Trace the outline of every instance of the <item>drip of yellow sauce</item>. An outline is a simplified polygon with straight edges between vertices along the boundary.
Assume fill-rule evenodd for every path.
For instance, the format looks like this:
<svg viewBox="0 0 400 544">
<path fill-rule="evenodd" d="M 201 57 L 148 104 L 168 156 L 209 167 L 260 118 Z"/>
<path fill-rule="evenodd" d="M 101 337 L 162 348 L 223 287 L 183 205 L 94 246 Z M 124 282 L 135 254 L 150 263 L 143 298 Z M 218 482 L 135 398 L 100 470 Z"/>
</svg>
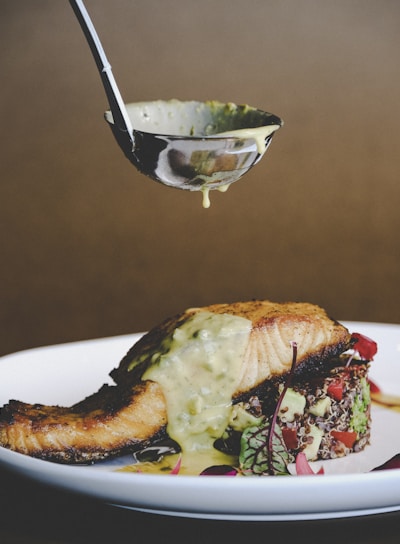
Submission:
<svg viewBox="0 0 400 544">
<path fill-rule="evenodd" d="M 270 125 L 268 126 L 264 126 L 252 128 L 244 128 L 215 134 L 215 136 L 219 136 L 245 138 L 249 138 L 254 139 L 256 143 L 257 151 L 262 156 L 266 150 L 266 139 L 281 127 L 278 125 Z M 229 183 L 215 188 L 208 187 L 206 183 L 201 188 L 203 195 L 203 200 L 202 202 L 203 208 L 208 209 L 210 206 L 210 190 L 215 189 L 224 192 L 229 188 Z"/>
<path fill-rule="evenodd" d="M 210 199 L 209 195 L 210 191 L 210 187 L 206 186 L 203 186 L 201 189 L 203 197 L 202 204 L 203 208 L 207 209 L 208 208 L 210 207 Z"/>
<path fill-rule="evenodd" d="M 237 386 L 242 362 L 248 343 L 252 324 L 250 320 L 240 317 L 227 314 L 216 314 L 205 311 L 199 311 L 174 331 L 169 348 L 165 353 L 154 355 L 152 364 L 144 374 L 142 379 L 156 381 L 162 388 L 166 400 L 168 419 L 167 431 L 170 437 L 178 443 L 182 451 L 182 465 L 192 472 L 192 464 L 203 465 L 203 469 L 212 464 L 228 464 L 225 456 L 216 450 L 213 445 L 216 439 L 220 438 L 228 425 L 232 408 L 232 398 Z"/>
<path fill-rule="evenodd" d="M 157 462 L 145 462 L 128 465 L 118 470 L 124 472 L 130 472 L 150 474 L 171 474 L 179 462 L 180 463 L 178 475 L 189 475 L 196 476 L 200 475 L 203 471 L 211 466 L 226 465 L 234 467 L 238 466 L 238 457 L 231 455 L 227 455 L 215 449 L 213 451 L 201 452 L 197 451 L 193 452 L 185 452 L 183 455 L 179 453 L 167 455 Z"/>
<path fill-rule="evenodd" d="M 203 199 L 202 204 L 203 208 L 209 208 L 211 203 L 210 202 L 210 196 L 209 196 L 211 188 L 209 186 L 205 185 L 201 187 L 201 190 L 203 195 Z M 226 192 L 231 184 L 224 184 L 214 189 L 219 191 L 220 192 Z"/>
<path fill-rule="evenodd" d="M 253 138 L 256 142 L 257 150 L 260 155 L 264 153 L 266 149 L 266 139 L 281 127 L 278 125 L 268 125 L 259 127 L 239 129 L 216 134 L 219 136 L 229 136 L 241 138 Z"/>
</svg>

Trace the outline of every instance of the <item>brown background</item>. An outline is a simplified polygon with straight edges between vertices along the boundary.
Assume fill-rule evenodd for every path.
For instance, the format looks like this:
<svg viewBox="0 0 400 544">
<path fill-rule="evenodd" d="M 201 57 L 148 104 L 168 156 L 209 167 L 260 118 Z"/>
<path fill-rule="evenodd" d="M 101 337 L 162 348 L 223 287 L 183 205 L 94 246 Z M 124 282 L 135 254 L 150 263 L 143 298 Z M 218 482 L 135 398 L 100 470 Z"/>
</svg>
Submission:
<svg viewBox="0 0 400 544">
<path fill-rule="evenodd" d="M 141 176 L 122 155 L 102 117 L 108 105 L 91 54 L 67 0 L 2 0 L 0 7 L 1 146 L 0 221 L 0 350 L 1 354 L 40 345 L 142 331 L 165 317 L 189 306 L 253 298 L 308 300 L 322 305 L 337 319 L 400 322 L 399 252 L 400 206 L 399 162 L 400 130 L 400 3 L 396 0 L 285 0 L 158 0 L 86 0 L 125 101 L 177 98 L 245 102 L 280 115 L 286 124 L 275 138 L 265 159 L 225 194 L 213 193 L 211 209 L 203 210 L 200 195 L 169 189 Z"/>
</svg>

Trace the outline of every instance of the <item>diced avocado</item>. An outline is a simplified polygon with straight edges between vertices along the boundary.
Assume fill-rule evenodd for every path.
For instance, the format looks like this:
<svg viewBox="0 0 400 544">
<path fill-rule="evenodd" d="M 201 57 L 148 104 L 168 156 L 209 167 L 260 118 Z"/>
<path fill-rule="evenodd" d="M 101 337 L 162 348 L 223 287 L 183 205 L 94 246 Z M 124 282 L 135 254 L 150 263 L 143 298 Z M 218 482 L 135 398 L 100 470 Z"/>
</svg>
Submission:
<svg viewBox="0 0 400 544">
<path fill-rule="evenodd" d="M 366 411 L 366 407 L 363 402 L 359 397 L 356 397 L 353 405 L 352 412 L 349 425 L 351 429 L 352 429 L 358 433 L 365 433 L 367 429 L 368 425 L 368 416 Z"/>
<path fill-rule="evenodd" d="M 318 451 L 324 432 L 315 425 L 310 425 L 310 432 L 308 436 L 310 436 L 313 438 L 312 442 L 308 444 L 303 451 L 307 458 L 307 460 L 313 460 L 317 458 Z"/>
<path fill-rule="evenodd" d="M 253 426 L 258 426 L 263 418 L 261 417 L 257 417 L 246 411 L 242 404 L 240 403 L 232 406 L 232 407 L 228 425 L 235 431 L 242 431 L 247 428 Z"/>
<path fill-rule="evenodd" d="M 331 404 L 331 399 L 328 397 L 324 397 L 326 398 L 319 399 L 316 403 L 311 406 L 310 405 L 309 411 L 312 415 L 322 417 L 329 411 Z"/>
<path fill-rule="evenodd" d="M 306 403 L 306 398 L 302 395 L 291 388 L 288 388 L 281 404 L 279 412 L 279 416 L 282 422 L 293 422 L 296 414 L 299 415 L 303 415 Z"/>
<path fill-rule="evenodd" d="M 368 412 L 367 412 L 370 401 L 370 390 L 369 385 L 366 379 L 363 376 L 360 381 L 361 385 L 361 389 L 360 394 L 355 397 L 353 405 L 352 410 L 350 421 L 350 428 L 358 433 L 365 433 L 368 427 Z"/>
<path fill-rule="evenodd" d="M 371 399 L 370 392 L 370 386 L 366 378 L 362 377 L 360 381 L 361 387 L 361 394 L 364 405 L 366 408 L 370 403 Z"/>
</svg>

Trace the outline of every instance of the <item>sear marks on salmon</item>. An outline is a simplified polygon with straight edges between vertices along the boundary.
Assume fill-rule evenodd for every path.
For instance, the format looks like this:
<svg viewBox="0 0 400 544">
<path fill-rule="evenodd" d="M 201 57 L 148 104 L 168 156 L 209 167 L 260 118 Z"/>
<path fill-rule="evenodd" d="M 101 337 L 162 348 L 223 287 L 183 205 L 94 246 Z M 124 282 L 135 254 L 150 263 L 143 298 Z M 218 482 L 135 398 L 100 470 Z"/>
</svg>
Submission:
<svg viewBox="0 0 400 544">
<path fill-rule="evenodd" d="M 167 417 L 164 397 L 160 387 L 155 382 L 145 381 L 125 391 L 122 387 L 105 385 L 97 392 L 79 403 L 69 407 L 50 406 L 39 404 L 29 404 L 12 400 L 0 410 L 0 444 L 15 451 L 42 459 L 63 463 L 90 463 L 125 453 L 147 444 L 150 440 L 162 435 L 167 422 Z M 149 418 L 149 406 L 152 412 Z"/>
<path fill-rule="evenodd" d="M 88 463 L 101 460 L 137 449 L 166 434 L 167 416 L 166 403 L 161 387 L 154 382 L 141 379 L 151 362 L 152 356 L 161 349 L 166 338 L 170 337 L 176 329 L 197 312 L 204 311 L 220 314 L 231 314 L 249 319 L 253 324 L 233 400 L 248 395 L 263 383 L 288 373 L 292 363 L 292 341 L 297 343 L 297 372 L 322 365 L 331 358 L 341 354 L 351 346 L 351 335 L 344 326 L 329 318 L 323 309 L 308 303 L 277 303 L 266 301 L 251 301 L 229 304 L 218 304 L 200 308 L 193 308 L 166 320 L 141 338 L 128 352 L 117 367 L 109 373 L 116 385 L 105 385 L 97 392 L 71 407 L 48 406 L 39 404 L 27 404 L 13 399 L 0 410 L 0 446 L 31 456 L 62 463 Z"/>
</svg>

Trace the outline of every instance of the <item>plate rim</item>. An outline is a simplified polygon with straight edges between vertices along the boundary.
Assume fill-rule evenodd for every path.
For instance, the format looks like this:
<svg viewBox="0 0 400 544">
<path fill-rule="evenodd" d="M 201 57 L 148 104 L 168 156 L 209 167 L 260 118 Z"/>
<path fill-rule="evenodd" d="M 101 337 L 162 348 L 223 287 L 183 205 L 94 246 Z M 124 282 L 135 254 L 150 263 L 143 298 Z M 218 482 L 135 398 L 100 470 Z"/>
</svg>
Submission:
<svg viewBox="0 0 400 544">
<path fill-rule="evenodd" d="M 323 504 L 319 511 L 305 509 L 301 511 L 279 512 L 241 512 L 231 506 L 229 511 L 225 508 L 206 510 L 195 508 L 171 508 L 171 504 L 142 504 L 139 499 L 128 501 L 124 500 L 116 501 L 105 493 L 99 495 L 98 488 L 86 491 L 60 481 L 59 474 L 65 475 L 67 480 L 77 470 L 81 471 L 81 480 L 93 484 L 103 480 L 103 485 L 112 483 L 118 486 L 123 481 L 127 482 L 126 473 L 110 472 L 95 470 L 89 466 L 68 466 L 37 459 L 0 447 L 0 464 L 5 467 L 37 482 L 91 496 L 112 505 L 133 510 L 166 515 L 215 519 L 268 520 L 321 519 L 362 515 L 400 510 L 400 493 L 396 493 L 387 500 L 375 505 L 365 503 L 360 509 L 346 501 L 347 507 L 342 509 L 325 508 Z M 172 480 L 164 475 L 129 474 L 129 479 L 136 478 L 132 482 L 141 482 L 135 486 L 142 490 L 147 486 L 152 488 L 157 487 L 158 493 L 162 495 L 160 489 L 170 491 L 172 486 L 178 493 L 190 488 L 202 493 L 211 489 L 215 492 L 221 485 L 225 489 L 243 492 L 261 489 L 265 493 L 276 492 L 278 485 L 280 493 L 290 490 L 312 493 L 321 488 L 320 476 L 297 477 L 293 478 L 231 478 L 224 476 L 203 477 L 182 475 Z M 145 333 L 133 333 L 122 335 L 75 341 L 26 349 L 0 357 L 0 376 L 2 362 L 11 358 L 17 359 L 36 354 L 48 349 L 76 348 L 81 349 L 106 342 L 115 342 L 136 341 Z M 378 485 L 378 494 L 382 496 L 383 488 L 389 483 L 395 488 L 400 489 L 400 469 L 363 473 L 351 473 L 351 479 L 360 494 L 360 489 L 373 483 L 375 490 Z M 349 328 L 360 327 L 396 330 L 400 333 L 400 325 L 392 323 L 349 321 L 344 320 L 340 322 Z M 325 483 L 335 489 L 348 481 L 349 474 L 327 474 L 323 476 Z M 125 354 L 119 353 L 120 359 Z"/>
</svg>

